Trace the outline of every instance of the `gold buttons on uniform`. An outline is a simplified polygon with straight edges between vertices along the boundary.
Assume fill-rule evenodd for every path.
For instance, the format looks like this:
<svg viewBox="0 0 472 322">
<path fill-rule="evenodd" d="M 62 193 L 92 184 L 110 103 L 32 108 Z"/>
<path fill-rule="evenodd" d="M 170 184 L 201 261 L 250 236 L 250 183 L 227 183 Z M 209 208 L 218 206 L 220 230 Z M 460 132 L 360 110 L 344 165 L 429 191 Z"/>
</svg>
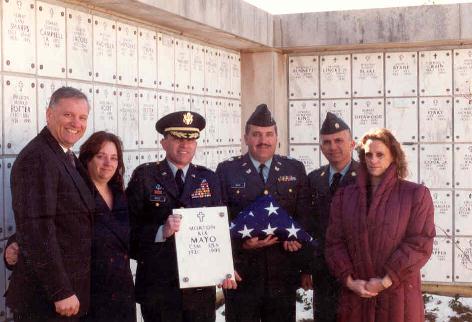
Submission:
<svg viewBox="0 0 472 322">
<path fill-rule="evenodd" d="M 159 206 L 160 205 L 157 201 L 155 204 L 155 206 Z"/>
<path fill-rule="evenodd" d="M 268 193 L 268 190 L 264 190 L 264 195 L 268 195 L 269 191 Z"/>
<path fill-rule="evenodd" d="M 288 191 L 291 192 L 293 191 L 290 187 Z"/>
<path fill-rule="evenodd" d="M 240 190 L 236 190 L 236 194 L 239 194 L 240 192 Z"/>
</svg>

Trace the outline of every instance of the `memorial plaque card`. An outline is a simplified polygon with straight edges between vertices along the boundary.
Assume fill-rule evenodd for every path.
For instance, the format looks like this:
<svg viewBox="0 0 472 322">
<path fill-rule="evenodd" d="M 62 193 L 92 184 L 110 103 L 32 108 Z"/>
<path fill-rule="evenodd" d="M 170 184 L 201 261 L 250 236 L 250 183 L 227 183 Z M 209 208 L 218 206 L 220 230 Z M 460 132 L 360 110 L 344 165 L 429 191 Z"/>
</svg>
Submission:
<svg viewBox="0 0 472 322">
<path fill-rule="evenodd" d="M 353 97 L 370 97 L 383 96 L 383 53 L 370 53 L 366 54 L 353 54 L 352 57 L 353 62 L 352 65 L 353 87 Z"/>
<path fill-rule="evenodd" d="M 351 78 L 350 55 L 329 55 L 325 56 L 320 56 L 320 82 L 321 98 L 349 98 L 351 91 Z"/>
<path fill-rule="evenodd" d="M 448 50 L 444 50 L 442 51 L 425 51 L 419 52 L 419 81 L 420 95 L 425 96 L 452 95 L 452 51 Z"/>
<path fill-rule="evenodd" d="M 117 83 L 123 85 L 134 86 L 138 86 L 138 54 L 137 27 L 117 22 L 117 70 L 118 78 Z"/>
<path fill-rule="evenodd" d="M 418 115 L 417 98 L 386 98 L 386 126 L 395 136 L 399 142 L 418 142 Z"/>
<path fill-rule="evenodd" d="M 454 159 L 454 187 L 462 189 L 472 189 L 472 144 L 455 144 Z"/>
<path fill-rule="evenodd" d="M 149 88 L 157 88 L 157 47 L 156 43 L 157 37 L 156 32 L 146 29 L 142 28 L 138 28 L 138 70 L 139 86 Z"/>
<path fill-rule="evenodd" d="M 419 123 L 420 141 L 425 142 L 447 142 L 452 141 L 452 97 L 420 97 L 419 115 L 420 121 Z"/>
<path fill-rule="evenodd" d="M 352 128 L 355 141 L 359 139 L 363 136 L 363 134 L 372 129 L 380 128 L 384 127 L 384 110 L 383 99 L 355 99 L 353 102 L 353 124 Z"/>
<path fill-rule="evenodd" d="M 289 101 L 289 137 L 290 143 L 319 143 L 319 116 L 318 101 Z"/>
<path fill-rule="evenodd" d="M 318 56 L 293 56 L 289 58 L 289 99 L 296 99 L 303 98 L 307 99 L 319 97 L 318 64 Z"/>
<path fill-rule="evenodd" d="M 93 33 L 92 22 L 92 16 L 86 13 L 67 8 L 67 65 L 67 77 L 82 80 L 91 81 L 93 77 L 93 42 L 92 37 Z"/>
<path fill-rule="evenodd" d="M 429 188 L 452 188 L 452 145 L 448 144 L 424 144 L 420 146 L 420 182 Z"/>
<path fill-rule="evenodd" d="M 95 16 L 93 17 L 94 23 L 93 32 L 94 46 L 93 50 L 94 80 L 109 83 L 115 83 L 117 76 L 117 57 L 116 42 L 117 38 L 116 33 L 116 26 L 115 21 Z"/>
<path fill-rule="evenodd" d="M 389 53 L 385 53 L 385 60 L 386 96 L 417 96 L 417 52 L 391 52 Z"/>
<path fill-rule="evenodd" d="M 423 281 L 436 282 L 452 282 L 452 259 L 453 255 L 452 248 L 452 240 L 446 237 L 435 237 L 433 244 L 433 251 L 430 259 L 426 265 L 421 269 L 422 279 Z"/>
</svg>

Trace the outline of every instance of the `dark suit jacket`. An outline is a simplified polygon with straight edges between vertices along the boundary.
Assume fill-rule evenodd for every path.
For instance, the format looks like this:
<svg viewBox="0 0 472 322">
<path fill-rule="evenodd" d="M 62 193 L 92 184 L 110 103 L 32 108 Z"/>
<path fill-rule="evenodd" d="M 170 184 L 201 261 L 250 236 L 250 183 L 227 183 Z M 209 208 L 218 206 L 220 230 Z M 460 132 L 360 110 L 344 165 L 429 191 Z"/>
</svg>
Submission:
<svg viewBox="0 0 472 322">
<path fill-rule="evenodd" d="M 13 166 L 11 180 L 13 209 L 15 217 L 20 254 L 17 265 L 12 275 L 7 295 L 7 305 L 15 311 L 23 313 L 33 312 L 44 315 L 54 314 L 54 302 L 68 297 L 74 294 L 78 296 L 81 305 L 79 315 L 88 310 L 90 286 L 90 259 L 92 224 L 91 214 L 95 204 L 89 186 L 80 174 L 85 171 L 76 159 L 77 170 L 68 162 L 65 153 L 48 129 L 44 128 L 20 153 Z"/>
<path fill-rule="evenodd" d="M 253 203 L 257 197 L 266 194 L 272 195 L 283 208 L 297 220 L 304 216 L 305 212 L 309 211 L 310 198 L 306 173 L 303 164 L 299 161 L 279 155 L 274 155 L 269 172 L 269 176 L 266 183 L 262 181 L 248 154 L 220 162 L 216 171 L 219 177 L 223 193 L 223 199 L 228 207 L 231 221 L 235 218 L 239 212 Z M 238 291 L 259 292 L 267 292 L 273 296 L 281 293 L 292 294 L 299 283 L 300 259 L 300 252 L 291 253 L 284 250 L 281 244 L 254 250 L 243 250 L 238 240 L 233 240 L 233 248 L 235 268 L 242 278 L 242 282 L 238 284 Z"/>
<path fill-rule="evenodd" d="M 312 214 L 304 220 L 304 225 L 308 231 L 318 242 L 318 248 L 316 253 L 319 255 L 314 262 L 314 271 L 320 270 L 324 273 L 328 271 L 326 263 L 322 254 L 324 253 L 325 237 L 329 221 L 330 208 L 332 197 L 329 187 L 329 165 L 325 165 L 315 170 L 308 175 L 310 188 L 312 195 L 312 200 L 313 214 Z M 359 166 L 358 162 L 352 160 L 349 169 L 340 181 L 338 188 L 354 183 L 355 183 L 357 176 L 357 170 Z"/>
<path fill-rule="evenodd" d="M 155 296 L 158 291 L 166 288 L 175 290 L 179 288 L 175 240 L 173 236 L 164 242 L 156 243 L 155 239 L 159 226 L 163 225 L 173 209 L 182 207 L 187 208 L 222 205 L 220 188 L 215 173 L 204 167 L 190 164 L 186 176 L 183 194 L 178 198 L 178 189 L 172 172 L 165 158 L 163 161 L 143 164 L 136 168 L 126 190 L 129 205 L 131 228 L 131 256 L 136 259 L 138 263 L 136 275 L 136 299 L 139 303 Z M 202 190 L 209 189 L 209 194 L 200 194 Z"/>
</svg>

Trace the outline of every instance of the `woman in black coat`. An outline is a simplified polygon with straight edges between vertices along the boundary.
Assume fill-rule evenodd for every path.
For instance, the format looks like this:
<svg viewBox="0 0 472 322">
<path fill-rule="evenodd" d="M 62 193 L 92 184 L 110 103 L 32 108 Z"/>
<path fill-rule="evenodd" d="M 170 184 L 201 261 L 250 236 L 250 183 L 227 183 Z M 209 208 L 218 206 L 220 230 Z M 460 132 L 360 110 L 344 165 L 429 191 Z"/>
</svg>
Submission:
<svg viewBox="0 0 472 322">
<path fill-rule="evenodd" d="M 81 146 L 79 159 L 87 169 L 95 194 L 96 209 L 94 217 L 91 270 L 91 300 L 90 311 L 82 320 L 88 322 L 136 322 L 136 305 L 134 297 L 134 289 L 129 256 L 129 225 L 127 201 L 123 189 L 123 178 L 124 168 L 121 141 L 118 137 L 110 133 L 101 131 L 95 133 Z"/>
</svg>

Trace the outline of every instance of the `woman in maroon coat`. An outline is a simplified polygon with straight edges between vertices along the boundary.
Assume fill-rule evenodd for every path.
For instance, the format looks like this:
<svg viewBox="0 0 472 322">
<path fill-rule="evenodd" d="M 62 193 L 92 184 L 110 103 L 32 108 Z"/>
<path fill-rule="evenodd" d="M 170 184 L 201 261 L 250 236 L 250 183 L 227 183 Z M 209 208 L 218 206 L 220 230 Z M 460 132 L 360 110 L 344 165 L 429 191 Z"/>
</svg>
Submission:
<svg viewBox="0 0 472 322">
<path fill-rule="evenodd" d="M 421 291 L 420 269 L 428 260 L 432 252 L 433 239 L 435 235 L 433 202 L 429 191 L 426 187 L 404 180 L 407 174 L 407 165 L 404 154 L 398 142 L 388 130 L 380 129 L 367 133 L 361 140 L 358 149 L 361 166 L 357 183 L 340 189 L 335 196 L 331 206 L 330 221 L 327 233 L 325 256 L 332 272 L 343 284 L 337 321 L 362 322 L 424 322 L 424 307 Z"/>
</svg>

